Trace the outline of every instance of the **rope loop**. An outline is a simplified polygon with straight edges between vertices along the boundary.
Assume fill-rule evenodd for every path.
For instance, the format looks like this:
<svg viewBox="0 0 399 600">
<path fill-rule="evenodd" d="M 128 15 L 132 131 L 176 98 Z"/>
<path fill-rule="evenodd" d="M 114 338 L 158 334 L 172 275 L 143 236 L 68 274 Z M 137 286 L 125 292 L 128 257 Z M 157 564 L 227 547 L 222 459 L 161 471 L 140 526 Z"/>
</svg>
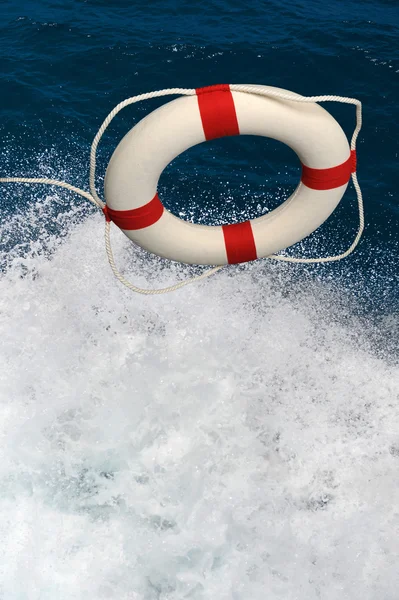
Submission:
<svg viewBox="0 0 399 600">
<path fill-rule="evenodd" d="M 159 289 L 144 289 L 136 286 L 123 277 L 117 268 L 115 263 L 111 245 L 110 232 L 110 219 L 107 206 L 97 194 L 95 183 L 97 148 L 103 135 L 116 115 L 127 106 L 148 99 L 170 95 L 182 95 L 191 96 L 196 94 L 196 89 L 174 88 L 166 89 L 142 94 L 126 99 L 117 105 L 108 115 L 102 124 L 92 143 L 90 154 L 89 192 L 83 190 L 65 182 L 52 179 L 40 178 L 6 177 L 0 178 L 0 183 L 19 183 L 52 185 L 65 188 L 85 198 L 100 208 L 105 216 L 105 246 L 108 259 L 112 271 L 117 279 L 130 290 L 145 295 L 158 295 L 179 289 L 189 284 L 206 278 L 221 270 L 225 266 L 217 266 L 205 271 L 200 275 L 188 279 L 171 286 Z M 356 126 L 353 133 L 350 146 L 352 162 L 352 181 L 357 195 L 359 222 L 358 230 L 354 240 L 349 248 L 344 252 L 338 255 L 315 258 L 299 258 L 281 255 L 271 255 L 266 258 L 293 263 L 322 263 L 338 261 L 350 255 L 359 243 L 364 229 L 364 208 L 362 194 L 356 173 L 356 142 L 362 126 L 362 105 L 360 101 L 354 98 L 329 95 L 319 96 L 304 96 L 264 89 L 255 86 L 230 84 L 230 90 L 245 93 L 283 99 L 298 102 L 337 102 L 354 105 L 356 109 Z"/>
</svg>

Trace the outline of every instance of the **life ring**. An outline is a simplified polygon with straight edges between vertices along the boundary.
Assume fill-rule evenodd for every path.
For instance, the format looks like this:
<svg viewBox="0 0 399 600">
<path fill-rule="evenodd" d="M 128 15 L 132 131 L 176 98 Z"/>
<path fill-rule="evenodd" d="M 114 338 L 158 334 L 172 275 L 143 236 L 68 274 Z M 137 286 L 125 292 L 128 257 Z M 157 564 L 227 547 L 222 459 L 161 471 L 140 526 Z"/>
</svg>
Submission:
<svg viewBox="0 0 399 600">
<path fill-rule="evenodd" d="M 220 265 L 245 262 L 268 256 L 292 245 L 309 235 L 327 219 L 339 203 L 346 190 L 351 174 L 355 169 L 355 152 L 350 150 L 346 136 L 339 124 L 329 113 L 316 103 L 302 103 L 284 99 L 232 91 L 228 84 L 196 89 L 196 95 L 181 97 L 165 104 L 141 120 L 121 141 L 112 155 L 105 177 L 106 217 L 111 220 L 135 243 L 154 254 L 183 263 L 209 265 Z M 296 152 L 302 164 L 301 179 L 294 193 L 279 207 L 267 214 L 249 221 L 221 226 L 205 226 L 186 222 L 166 210 L 157 194 L 157 184 L 162 171 L 177 156 L 192 146 L 211 139 L 239 134 L 264 136 L 276 139 L 286 144 Z M 274 90 L 296 96 L 293 92 L 267 86 L 254 86 L 263 90 Z"/>
</svg>

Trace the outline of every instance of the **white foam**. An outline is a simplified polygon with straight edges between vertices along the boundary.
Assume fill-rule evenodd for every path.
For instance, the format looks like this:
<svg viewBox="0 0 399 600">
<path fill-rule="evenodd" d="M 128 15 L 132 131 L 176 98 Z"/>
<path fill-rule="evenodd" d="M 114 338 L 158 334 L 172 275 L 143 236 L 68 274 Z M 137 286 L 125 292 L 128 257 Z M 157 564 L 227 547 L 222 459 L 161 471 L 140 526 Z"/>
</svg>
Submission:
<svg viewBox="0 0 399 600">
<path fill-rule="evenodd" d="M 103 250 L 103 220 L 97 215 L 70 227 L 69 236 L 59 245 L 55 237 L 40 235 L 34 249 L 17 250 L 0 276 L 0 328 L 1 334 L 0 417 L 0 597 L 9 600 L 69 600 L 73 599 L 162 600 L 286 600 L 396 598 L 399 582 L 397 551 L 399 372 L 397 362 L 374 355 L 367 342 L 367 333 L 354 319 L 340 320 L 336 300 L 323 285 L 308 281 L 302 286 L 291 279 L 290 265 L 255 265 L 224 271 L 209 280 L 169 295 L 148 298 L 134 295 L 114 281 Z M 182 270 L 133 250 L 113 229 L 117 262 L 128 266 L 132 278 L 140 284 L 162 285 L 176 280 Z"/>
</svg>

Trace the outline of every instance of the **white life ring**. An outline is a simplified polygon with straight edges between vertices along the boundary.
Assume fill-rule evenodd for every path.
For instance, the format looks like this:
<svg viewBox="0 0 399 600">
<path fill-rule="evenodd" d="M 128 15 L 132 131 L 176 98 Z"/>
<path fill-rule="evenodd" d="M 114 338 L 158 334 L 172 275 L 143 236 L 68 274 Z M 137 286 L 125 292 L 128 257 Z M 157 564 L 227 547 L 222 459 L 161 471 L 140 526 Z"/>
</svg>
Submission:
<svg viewBox="0 0 399 600">
<path fill-rule="evenodd" d="M 141 120 L 121 141 L 113 154 L 107 169 L 105 181 L 106 215 L 134 242 L 150 252 L 169 259 L 189 264 L 218 265 L 245 262 L 273 254 L 299 241 L 314 231 L 329 217 L 340 201 L 347 187 L 353 168 L 355 156 L 340 125 L 329 113 L 316 103 L 304 103 L 230 90 L 229 84 L 197 89 L 196 95 L 181 97 L 165 104 Z M 204 226 L 183 221 L 164 208 L 157 194 L 157 184 L 162 171 L 176 156 L 193 146 L 210 139 L 239 134 L 265 136 L 284 142 L 296 152 L 302 164 L 301 180 L 295 191 L 281 206 L 264 216 L 242 223 L 220 226 Z M 297 95 L 282 89 L 266 86 L 254 86 L 264 90 L 272 90 Z"/>
</svg>

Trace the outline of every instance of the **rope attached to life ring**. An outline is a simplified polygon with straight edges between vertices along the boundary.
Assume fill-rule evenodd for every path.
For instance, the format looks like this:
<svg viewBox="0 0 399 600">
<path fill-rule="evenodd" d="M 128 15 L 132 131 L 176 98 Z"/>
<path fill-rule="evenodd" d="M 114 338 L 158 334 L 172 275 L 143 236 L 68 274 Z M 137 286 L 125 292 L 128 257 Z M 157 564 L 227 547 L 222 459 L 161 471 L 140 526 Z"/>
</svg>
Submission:
<svg viewBox="0 0 399 600">
<path fill-rule="evenodd" d="M 171 286 L 159 289 L 144 289 L 136 286 L 127 280 L 117 269 L 112 251 L 110 235 L 110 220 L 107 214 L 106 204 L 98 196 L 95 185 L 96 159 L 98 145 L 104 133 L 114 118 L 121 110 L 130 105 L 148 99 L 170 95 L 184 95 L 189 96 L 196 95 L 196 89 L 172 88 L 139 95 L 127 99 L 117 105 L 109 114 L 104 121 L 93 141 L 90 154 L 90 174 L 89 179 L 90 193 L 65 182 L 52 179 L 40 178 L 6 177 L 0 178 L 0 183 L 34 183 L 52 185 L 65 188 L 82 196 L 100 208 L 105 216 L 105 247 L 109 263 L 116 278 L 124 285 L 134 292 L 146 295 L 156 295 L 177 290 L 188 284 L 205 279 L 226 266 L 219 266 L 206 270 L 201 274 Z M 331 95 L 319 96 L 293 96 L 289 94 L 260 88 L 249 85 L 230 85 L 230 90 L 239 92 L 283 99 L 298 102 L 339 102 L 356 106 L 356 125 L 351 142 L 351 149 L 353 154 L 356 150 L 356 143 L 362 124 L 362 103 L 357 99 Z M 353 184 L 356 191 L 358 203 L 359 225 L 354 241 L 346 251 L 338 255 L 318 258 L 299 258 L 281 255 L 271 255 L 266 258 L 282 261 L 296 263 L 321 263 L 337 261 L 347 257 L 352 253 L 360 241 L 364 228 L 364 210 L 362 194 L 355 170 L 351 175 Z"/>
</svg>

